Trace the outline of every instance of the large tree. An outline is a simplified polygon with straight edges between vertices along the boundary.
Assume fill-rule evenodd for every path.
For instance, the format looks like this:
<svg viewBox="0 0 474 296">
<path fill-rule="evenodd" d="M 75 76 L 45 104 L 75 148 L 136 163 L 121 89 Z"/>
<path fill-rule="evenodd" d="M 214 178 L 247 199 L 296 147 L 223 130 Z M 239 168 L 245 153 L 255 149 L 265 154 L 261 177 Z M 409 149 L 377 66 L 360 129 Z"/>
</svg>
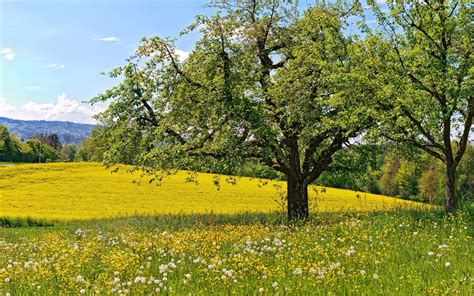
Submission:
<svg viewBox="0 0 474 296">
<path fill-rule="evenodd" d="M 104 126 L 104 135 L 108 139 L 105 156 L 106 163 L 115 163 L 132 150 L 135 154 L 132 163 L 139 164 L 143 170 L 150 172 L 195 167 L 216 167 L 221 172 L 229 172 L 251 160 L 256 160 L 284 174 L 287 179 L 288 215 L 289 220 L 308 217 L 308 185 L 318 178 L 331 162 L 333 154 L 352 138 L 357 136 L 373 124 L 373 118 L 366 112 L 370 81 L 358 68 L 365 62 L 360 41 L 345 33 L 345 20 L 351 12 L 350 8 L 339 6 L 316 5 L 301 13 L 292 1 L 267 0 L 251 1 L 217 1 L 211 5 L 218 11 L 214 16 L 198 16 L 195 23 L 183 33 L 199 29 L 200 37 L 188 59 L 180 60 L 173 41 L 156 37 L 145 39 L 125 66 L 117 68 L 110 73 L 111 77 L 123 76 L 123 82 L 95 98 L 92 102 L 111 101 L 110 106 L 99 118 Z"/>
<path fill-rule="evenodd" d="M 474 111 L 473 64 L 473 35 L 474 29 L 472 4 L 466 1 L 423 0 L 425 1 L 387 1 L 388 13 L 373 1 L 369 1 L 378 20 L 378 30 L 368 35 L 367 40 L 372 56 L 367 62 L 368 71 L 372 72 L 378 84 L 378 104 L 382 122 L 379 132 L 389 139 L 399 142 L 407 143 L 428 153 L 444 163 L 445 185 L 445 204 L 447 212 L 455 212 L 458 206 L 458 199 L 456 193 L 456 171 L 469 143 Z"/>
</svg>

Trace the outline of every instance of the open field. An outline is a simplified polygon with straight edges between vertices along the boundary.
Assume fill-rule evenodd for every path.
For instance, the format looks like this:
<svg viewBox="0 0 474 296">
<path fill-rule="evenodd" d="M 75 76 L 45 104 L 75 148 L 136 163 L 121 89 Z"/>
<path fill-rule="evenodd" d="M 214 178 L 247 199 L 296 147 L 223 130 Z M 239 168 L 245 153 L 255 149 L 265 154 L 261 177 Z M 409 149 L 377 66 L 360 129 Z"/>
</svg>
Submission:
<svg viewBox="0 0 474 296">
<path fill-rule="evenodd" d="M 280 196 L 285 193 L 285 183 L 272 181 L 262 187 L 263 180 L 244 178 L 240 178 L 236 185 L 227 184 L 223 177 L 219 191 L 213 182 L 213 174 L 199 174 L 197 179 L 200 185 L 185 182 L 188 173 L 182 172 L 164 180 L 162 185 L 149 184 L 145 178 L 139 184 L 132 182 L 141 180 L 139 174 L 133 175 L 123 172 L 113 174 L 98 164 L 88 163 L 59 163 L 55 164 L 27 165 L 0 168 L 0 217 L 30 217 L 35 219 L 58 220 L 79 220 L 126 216 L 138 214 L 145 215 L 186 213 L 203 214 L 207 213 L 230 214 L 249 212 L 274 212 L 280 210 L 279 202 Z M 417 203 L 372 194 L 358 193 L 352 191 L 328 188 L 323 192 L 316 194 L 313 186 L 310 191 L 312 211 L 324 212 L 388 210 L 398 207 L 419 207 Z"/>
<path fill-rule="evenodd" d="M 54 221 L 45 227 L 0 228 L 0 295 L 84 295 L 223 294 L 254 295 L 258 294 L 295 295 L 387 294 L 392 295 L 468 295 L 472 291 L 473 257 L 474 250 L 472 216 L 463 211 L 456 217 L 445 217 L 442 212 L 405 201 L 368 194 L 357 197 L 355 192 L 328 188 L 318 199 L 312 192 L 313 205 L 318 211 L 307 224 L 287 224 L 285 214 L 278 213 L 276 181 L 259 188 L 259 181 L 243 178 L 235 185 L 223 184 L 219 190 L 212 184 L 212 175 L 200 174 L 198 185 L 184 183 L 185 172 L 170 178 L 159 187 L 143 182 L 139 185 L 131 182 L 139 177 L 122 173 L 112 174 L 96 164 L 72 164 L 25 165 L 0 168 L 0 217 L 29 217 Z M 31 225 L 42 226 L 33 221 Z"/>
<path fill-rule="evenodd" d="M 277 295 L 351 295 L 470 295 L 472 284 L 474 243 L 472 239 L 472 224 L 463 213 L 455 219 L 444 218 L 437 212 L 407 212 L 343 213 L 321 213 L 306 225 L 289 225 L 279 222 L 276 214 L 247 214 L 239 217 L 197 216 L 180 216 L 134 217 L 101 221 L 79 222 L 47 228 L 0 229 L 0 294 L 23 295 L 79 295 L 122 294 L 139 295 L 174 294 L 179 295 L 200 294 Z"/>
</svg>

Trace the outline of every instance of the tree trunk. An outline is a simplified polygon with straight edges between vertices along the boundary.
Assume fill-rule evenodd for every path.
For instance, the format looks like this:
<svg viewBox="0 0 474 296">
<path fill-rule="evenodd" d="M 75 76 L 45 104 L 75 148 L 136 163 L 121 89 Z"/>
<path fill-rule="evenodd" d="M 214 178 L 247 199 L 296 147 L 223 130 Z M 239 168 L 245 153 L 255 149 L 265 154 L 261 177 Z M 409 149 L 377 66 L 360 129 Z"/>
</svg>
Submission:
<svg viewBox="0 0 474 296">
<path fill-rule="evenodd" d="M 288 221 L 297 220 L 301 220 L 309 218 L 308 193 L 308 185 L 302 180 L 288 175 L 287 187 L 288 209 Z"/>
<path fill-rule="evenodd" d="M 457 195 L 456 194 L 456 171 L 455 167 L 452 163 L 446 162 L 445 186 L 445 204 L 447 213 L 455 213 L 457 209 L 458 205 Z"/>
</svg>

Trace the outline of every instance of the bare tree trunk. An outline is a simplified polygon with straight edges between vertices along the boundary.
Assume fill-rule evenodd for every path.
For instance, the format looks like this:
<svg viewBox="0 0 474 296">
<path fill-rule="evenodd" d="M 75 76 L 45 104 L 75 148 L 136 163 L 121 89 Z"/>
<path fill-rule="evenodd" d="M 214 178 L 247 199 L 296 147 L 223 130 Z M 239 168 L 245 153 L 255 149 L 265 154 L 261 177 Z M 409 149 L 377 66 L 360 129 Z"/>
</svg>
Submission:
<svg viewBox="0 0 474 296">
<path fill-rule="evenodd" d="M 288 221 L 297 220 L 303 220 L 309 218 L 308 193 L 308 186 L 303 180 L 296 178 L 292 176 L 288 176 L 287 186 L 288 206 Z"/>
<path fill-rule="evenodd" d="M 445 182 L 445 204 L 447 213 L 455 213 L 458 207 L 458 198 L 456 192 L 456 172 L 455 165 L 451 162 L 447 161 L 446 163 Z"/>
</svg>

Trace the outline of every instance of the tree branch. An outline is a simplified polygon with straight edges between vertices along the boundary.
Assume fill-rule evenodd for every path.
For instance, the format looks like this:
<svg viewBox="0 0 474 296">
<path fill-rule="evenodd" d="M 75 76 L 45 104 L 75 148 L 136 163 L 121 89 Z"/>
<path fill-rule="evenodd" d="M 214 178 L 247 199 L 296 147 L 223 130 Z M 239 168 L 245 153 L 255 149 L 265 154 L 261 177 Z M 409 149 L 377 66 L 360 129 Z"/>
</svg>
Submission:
<svg viewBox="0 0 474 296">
<path fill-rule="evenodd" d="M 191 85 L 195 87 L 202 88 L 206 88 L 201 84 L 189 78 L 179 67 L 173 55 L 170 50 L 166 44 L 163 44 L 164 47 L 170 60 L 171 64 L 177 73 L 187 82 Z"/>
<path fill-rule="evenodd" d="M 424 136 L 430 141 L 433 146 L 443 151 L 445 150 L 443 146 L 437 142 L 435 140 L 433 136 L 423 127 L 422 123 L 415 118 L 414 117 L 403 105 L 402 108 L 402 109 L 405 114 L 415 125 Z"/>
<path fill-rule="evenodd" d="M 306 184 L 309 184 L 318 178 L 321 174 L 332 161 L 332 157 L 335 152 L 342 148 L 343 143 L 348 140 L 338 133 L 335 137 L 329 147 L 320 154 L 317 160 L 314 165 L 313 169 L 304 177 Z"/>
<path fill-rule="evenodd" d="M 431 146 L 424 144 L 420 143 L 413 138 L 398 139 L 388 135 L 389 134 L 382 133 L 382 136 L 394 142 L 401 142 L 410 143 L 416 147 L 423 150 L 424 151 L 444 162 L 446 160 L 445 159 L 442 155 L 428 147 L 432 147 Z"/>
<path fill-rule="evenodd" d="M 474 111 L 474 96 L 470 96 L 470 101 L 468 105 L 467 115 L 465 119 L 463 133 L 459 142 L 459 146 L 454 160 L 456 165 L 460 162 L 464 154 L 467 147 L 467 144 L 473 121 Z"/>
</svg>

